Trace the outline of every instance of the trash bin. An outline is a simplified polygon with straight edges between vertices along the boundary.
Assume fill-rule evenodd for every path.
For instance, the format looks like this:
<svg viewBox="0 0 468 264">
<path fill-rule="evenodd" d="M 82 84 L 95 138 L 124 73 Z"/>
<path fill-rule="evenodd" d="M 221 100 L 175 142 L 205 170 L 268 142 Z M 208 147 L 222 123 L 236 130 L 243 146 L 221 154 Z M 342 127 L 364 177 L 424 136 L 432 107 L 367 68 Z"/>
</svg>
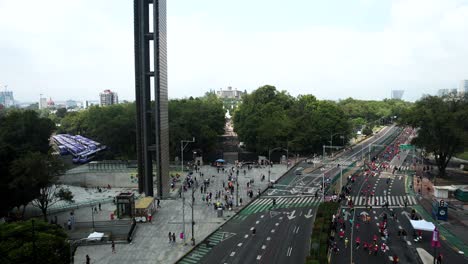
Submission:
<svg viewBox="0 0 468 264">
<path fill-rule="evenodd" d="M 222 208 L 218 208 L 217 211 L 217 216 L 219 217 L 223 217 L 223 209 Z"/>
</svg>

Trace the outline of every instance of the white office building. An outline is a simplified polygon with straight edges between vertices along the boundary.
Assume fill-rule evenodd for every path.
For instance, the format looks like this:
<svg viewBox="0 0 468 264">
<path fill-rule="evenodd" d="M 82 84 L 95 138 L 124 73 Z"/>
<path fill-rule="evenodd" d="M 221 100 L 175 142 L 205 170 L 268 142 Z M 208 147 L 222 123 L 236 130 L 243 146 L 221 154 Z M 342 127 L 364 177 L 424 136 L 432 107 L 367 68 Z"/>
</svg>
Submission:
<svg viewBox="0 0 468 264">
<path fill-rule="evenodd" d="M 461 80 L 459 86 L 458 91 L 460 95 L 467 94 L 468 92 L 468 80 Z"/>
</svg>

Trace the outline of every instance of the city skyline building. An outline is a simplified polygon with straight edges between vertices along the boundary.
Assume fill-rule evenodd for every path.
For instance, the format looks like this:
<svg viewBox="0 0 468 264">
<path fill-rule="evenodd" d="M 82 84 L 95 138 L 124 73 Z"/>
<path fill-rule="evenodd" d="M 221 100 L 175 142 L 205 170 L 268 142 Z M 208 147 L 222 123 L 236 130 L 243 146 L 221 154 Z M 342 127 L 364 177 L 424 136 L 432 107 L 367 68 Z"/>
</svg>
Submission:
<svg viewBox="0 0 468 264">
<path fill-rule="evenodd" d="M 14 106 L 15 104 L 13 93 L 13 91 L 9 91 L 5 90 L 6 91 L 0 91 L 0 104 L 4 106 L 6 108 Z"/>
<path fill-rule="evenodd" d="M 467 94 L 468 92 L 468 80 L 461 80 L 459 84 L 458 91 L 459 94 L 462 95 Z"/>
<path fill-rule="evenodd" d="M 401 100 L 403 96 L 404 92 L 404 90 L 392 90 L 391 93 L 391 99 L 396 99 Z"/>
<path fill-rule="evenodd" d="M 118 104 L 118 94 L 115 92 L 113 92 L 109 89 L 107 89 L 100 93 L 100 106 L 106 106 L 116 104 Z"/>
</svg>

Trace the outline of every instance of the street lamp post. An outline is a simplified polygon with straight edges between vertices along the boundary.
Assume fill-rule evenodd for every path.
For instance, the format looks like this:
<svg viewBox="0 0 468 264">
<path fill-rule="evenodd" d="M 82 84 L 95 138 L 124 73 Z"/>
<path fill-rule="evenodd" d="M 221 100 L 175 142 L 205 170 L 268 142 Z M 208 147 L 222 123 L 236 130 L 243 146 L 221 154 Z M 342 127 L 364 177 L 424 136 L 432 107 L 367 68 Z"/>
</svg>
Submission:
<svg viewBox="0 0 468 264">
<path fill-rule="evenodd" d="M 192 206 L 191 214 L 192 222 L 191 220 L 192 232 L 192 244 L 194 247 L 195 243 L 194 228 L 195 221 L 194 220 L 194 207 L 195 197 L 194 199 L 195 186 L 192 186 L 192 201 L 191 208 Z M 185 233 L 184 235 L 184 240 L 185 238 Z"/>
<path fill-rule="evenodd" d="M 182 199 L 183 227 L 183 234 L 184 246 L 186 243 L 186 237 L 185 230 L 186 232 L 185 225 L 185 190 L 184 192 L 185 181 L 182 181 L 181 191 L 182 195 Z M 182 175 L 184 170 L 183 157 L 183 152 L 188 143 L 192 143 L 195 142 L 195 139 L 194 136 L 192 140 L 181 140 L 181 173 Z M 192 234 L 193 236 L 193 232 L 192 230 Z"/>
<path fill-rule="evenodd" d="M 181 140 L 181 168 L 182 174 L 184 170 L 184 166 L 183 161 L 184 159 L 183 152 L 185 148 L 188 144 L 188 143 L 192 143 L 195 142 L 195 138 L 193 136 L 192 140 Z M 185 142 L 185 146 L 184 144 Z"/>
<path fill-rule="evenodd" d="M 92 215 L 92 221 L 93 233 L 95 228 L 94 219 L 94 213 L 93 206 L 91 207 Z"/>
<path fill-rule="evenodd" d="M 343 135 L 342 133 L 339 132 L 337 133 L 332 134 L 331 132 L 330 141 L 330 145 L 331 149 L 333 146 L 333 136 L 340 134 Z M 333 150 L 332 148 L 331 150 L 331 157 L 333 157 Z"/>
<path fill-rule="evenodd" d="M 323 200 L 325 199 L 325 185 L 324 182 L 325 184 L 324 175 L 326 174 L 322 173 L 322 186 Z"/>
</svg>

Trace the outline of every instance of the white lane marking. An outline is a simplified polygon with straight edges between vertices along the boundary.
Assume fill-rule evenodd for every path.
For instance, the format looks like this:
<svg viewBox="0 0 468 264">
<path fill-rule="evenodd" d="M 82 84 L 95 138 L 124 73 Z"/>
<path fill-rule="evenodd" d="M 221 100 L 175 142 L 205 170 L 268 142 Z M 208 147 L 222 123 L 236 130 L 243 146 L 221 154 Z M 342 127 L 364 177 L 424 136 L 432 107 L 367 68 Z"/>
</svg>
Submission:
<svg viewBox="0 0 468 264">
<path fill-rule="evenodd" d="M 298 226 L 296 232 L 295 233 L 297 234 L 299 232 L 300 226 Z"/>
<path fill-rule="evenodd" d="M 275 226 L 278 226 L 279 224 L 280 223 L 275 223 Z"/>
<path fill-rule="evenodd" d="M 241 247 L 243 243 L 240 243 L 236 246 Z"/>
<path fill-rule="evenodd" d="M 403 229 L 401 225 L 398 226 L 399 229 Z"/>
<path fill-rule="evenodd" d="M 267 241 L 271 240 L 271 237 L 267 237 Z"/>
<path fill-rule="evenodd" d="M 258 255 L 257 258 L 257 260 L 260 260 L 261 259 L 261 255 Z"/>
<path fill-rule="evenodd" d="M 379 226 L 379 223 L 376 223 L 377 226 Z"/>
<path fill-rule="evenodd" d="M 279 217 L 279 220 L 282 220 L 283 218 L 284 217 Z"/>
<path fill-rule="evenodd" d="M 413 244 L 409 241 L 407 241 L 408 246 L 409 245 L 411 245 Z"/>
<path fill-rule="evenodd" d="M 291 256 L 292 248 L 293 247 L 289 247 L 286 255 L 289 256 Z"/>
<path fill-rule="evenodd" d="M 256 221 L 256 224 L 259 224 L 260 221 Z"/>
<path fill-rule="evenodd" d="M 259 216 L 262 218 L 264 218 L 264 215 Z"/>
<path fill-rule="evenodd" d="M 376 221 L 378 219 L 376 215 L 375 218 Z"/>
<path fill-rule="evenodd" d="M 244 237 L 244 238 L 248 238 L 249 235 L 247 233 Z"/>
<path fill-rule="evenodd" d="M 235 254 L 234 250 L 230 255 L 231 257 L 235 255 Z"/>
<path fill-rule="evenodd" d="M 261 249 L 262 247 L 263 251 L 266 247 L 266 245 L 262 245 Z"/>
<path fill-rule="evenodd" d="M 254 230 L 254 227 L 251 227 L 250 229 L 251 231 Z"/>
<path fill-rule="evenodd" d="M 271 233 L 274 233 L 275 231 L 275 229 L 273 229 L 272 228 Z"/>
</svg>

